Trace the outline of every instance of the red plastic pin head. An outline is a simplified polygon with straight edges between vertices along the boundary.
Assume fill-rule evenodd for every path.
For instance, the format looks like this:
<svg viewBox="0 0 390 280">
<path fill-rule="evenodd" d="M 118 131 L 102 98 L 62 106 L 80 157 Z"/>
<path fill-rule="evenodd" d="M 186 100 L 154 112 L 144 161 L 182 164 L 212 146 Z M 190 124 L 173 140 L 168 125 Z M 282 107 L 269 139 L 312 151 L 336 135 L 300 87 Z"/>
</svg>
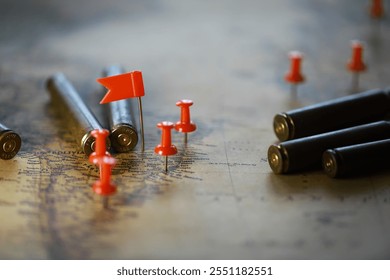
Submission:
<svg viewBox="0 0 390 280">
<path fill-rule="evenodd" d="M 291 66 L 290 71 L 285 76 L 285 80 L 290 83 L 292 84 L 296 84 L 304 82 L 305 78 L 302 74 L 301 71 L 301 63 L 303 58 L 303 54 L 297 51 L 293 51 L 289 53 L 289 57 L 291 62 Z"/>
<path fill-rule="evenodd" d="M 94 149 L 95 151 L 90 155 L 89 159 L 91 163 L 95 163 L 95 161 L 99 158 L 109 154 L 106 150 L 106 140 L 109 134 L 109 131 L 105 129 L 96 129 L 92 131 L 91 130 L 91 135 L 96 139 L 95 142 Z"/>
<path fill-rule="evenodd" d="M 383 1 L 381 0 L 372 0 L 369 12 L 370 12 L 370 16 L 375 19 L 379 19 L 383 17 L 384 16 L 384 12 Z"/>
<path fill-rule="evenodd" d="M 112 169 L 116 162 L 114 158 L 110 156 L 105 155 L 99 159 L 100 169 L 100 180 L 96 181 L 93 186 L 93 188 L 94 192 L 100 195 L 104 196 L 108 196 L 114 194 L 116 191 L 116 187 L 111 181 L 111 177 Z"/>
<path fill-rule="evenodd" d="M 348 62 L 347 67 L 351 72 L 362 72 L 366 70 L 366 66 L 364 62 L 363 61 L 363 43 L 357 40 L 353 40 L 351 43 L 352 51 L 352 56 L 350 61 Z"/>
<path fill-rule="evenodd" d="M 164 121 L 157 124 L 158 128 L 162 129 L 162 133 L 161 144 L 160 144 L 155 147 L 155 153 L 156 153 L 163 156 L 168 156 L 173 155 L 177 153 L 177 147 L 172 144 L 171 143 L 171 131 L 174 127 L 173 123 L 168 121 Z"/>
<path fill-rule="evenodd" d="M 195 131 L 196 129 L 196 125 L 191 121 L 190 114 L 190 109 L 189 107 L 193 105 L 193 100 L 184 99 L 177 102 L 176 101 L 176 106 L 179 106 L 181 109 L 181 116 L 180 121 L 178 121 L 175 125 L 175 129 L 180 132 L 186 133 Z"/>
</svg>

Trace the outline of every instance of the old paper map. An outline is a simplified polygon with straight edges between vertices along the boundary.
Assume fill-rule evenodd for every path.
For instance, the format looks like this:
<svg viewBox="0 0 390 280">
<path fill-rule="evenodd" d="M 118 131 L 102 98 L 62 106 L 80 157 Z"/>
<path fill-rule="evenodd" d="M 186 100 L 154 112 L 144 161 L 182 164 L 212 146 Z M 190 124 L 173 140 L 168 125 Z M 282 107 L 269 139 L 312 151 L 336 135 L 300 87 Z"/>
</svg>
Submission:
<svg viewBox="0 0 390 280">
<path fill-rule="evenodd" d="M 388 17 L 379 26 L 369 20 L 364 1 L 287 1 L 179 1 L 167 0 L 145 1 L 72 1 L 53 2 L 5 0 L 0 15 L 0 121 L 20 134 L 23 140 L 21 151 L 14 159 L 0 162 L 0 259 L 356 259 L 390 259 L 390 177 L 388 172 L 334 181 L 319 171 L 282 176 L 273 174 L 267 163 L 266 149 L 277 140 L 272 130 L 272 117 L 278 112 L 348 94 L 351 76 L 344 68 L 350 54 L 350 39 L 365 40 L 368 71 L 360 76 L 361 89 L 389 86 L 390 45 Z M 66 123 L 58 117 L 45 89 L 45 79 L 58 70 L 66 74 L 102 123 L 106 123 L 102 108 L 98 103 L 104 91 L 96 81 L 104 66 L 121 63 L 127 70 L 143 70 L 146 94 L 144 101 L 146 151 L 142 153 L 139 146 L 131 153 L 114 155 L 118 161 L 112 178 L 119 191 L 110 200 L 110 209 L 103 209 L 100 198 L 90 188 L 98 177 L 98 171 L 79 150 Z M 173 132 L 173 142 L 178 148 L 178 154 L 169 158 L 169 173 L 164 173 L 164 159 L 152 152 L 161 139 L 156 123 L 163 120 L 178 121 L 180 110 L 174 103 L 181 98 L 192 98 L 191 115 L 199 130 L 189 135 L 189 144 L 184 147 L 182 134 Z M 304 53 L 303 69 L 308 81 L 298 88 L 300 98 L 292 103 L 283 77 L 289 66 L 287 53 L 295 48 Z"/>
</svg>

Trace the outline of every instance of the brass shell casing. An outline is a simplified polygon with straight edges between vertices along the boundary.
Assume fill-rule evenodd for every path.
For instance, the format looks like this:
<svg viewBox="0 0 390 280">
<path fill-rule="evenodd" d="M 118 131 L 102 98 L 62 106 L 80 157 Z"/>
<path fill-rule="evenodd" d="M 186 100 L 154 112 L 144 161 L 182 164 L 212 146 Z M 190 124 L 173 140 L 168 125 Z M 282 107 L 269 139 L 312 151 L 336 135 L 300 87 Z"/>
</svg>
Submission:
<svg viewBox="0 0 390 280">
<path fill-rule="evenodd" d="M 18 152 L 20 150 L 22 141 L 21 142 L 21 137 L 16 133 L 5 126 L 1 124 L 0 125 L 0 158 L 6 160 L 12 159 Z"/>
<path fill-rule="evenodd" d="M 382 120 L 385 120 L 390 114 L 390 89 L 375 89 L 356 94 L 347 96 L 331 100 L 296 109 L 281 113 L 276 115 L 273 122 L 274 132 L 280 141 L 286 141 L 319 134 L 355 126 Z"/>
<path fill-rule="evenodd" d="M 274 173 L 279 174 L 290 173 L 315 168 L 320 168 L 323 154 L 326 150 L 341 147 L 382 140 L 390 138 L 390 122 L 385 121 L 376 122 L 339 130 L 311 136 L 291 140 L 269 146 L 268 155 L 268 161 L 270 166 Z"/>
</svg>

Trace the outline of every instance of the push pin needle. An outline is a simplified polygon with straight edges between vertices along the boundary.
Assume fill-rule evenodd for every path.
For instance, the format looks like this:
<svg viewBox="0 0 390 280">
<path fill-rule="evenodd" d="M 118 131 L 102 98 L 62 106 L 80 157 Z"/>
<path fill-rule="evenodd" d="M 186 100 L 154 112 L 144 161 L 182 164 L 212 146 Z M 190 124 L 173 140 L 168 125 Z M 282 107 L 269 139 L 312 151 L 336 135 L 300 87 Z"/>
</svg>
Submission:
<svg viewBox="0 0 390 280">
<path fill-rule="evenodd" d="M 179 100 L 175 105 L 181 107 L 181 116 L 180 121 L 178 121 L 175 125 L 175 130 L 184 133 L 184 142 L 186 145 L 188 141 L 188 137 L 187 134 L 196 130 L 196 125 L 191 121 L 190 114 L 190 109 L 189 107 L 193 105 L 193 101 L 191 100 L 186 99 L 182 100 Z"/>
<path fill-rule="evenodd" d="M 168 121 L 164 121 L 157 124 L 157 127 L 161 129 L 162 131 L 161 144 L 157 145 L 155 148 L 155 153 L 156 153 L 162 156 L 165 156 L 165 172 L 168 172 L 168 156 L 173 155 L 177 153 L 177 148 L 171 142 L 171 131 L 174 127 L 173 123 Z"/>
<path fill-rule="evenodd" d="M 286 73 L 285 78 L 286 81 L 291 84 L 291 97 L 295 99 L 297 96 L 297 85 L 300 83 L 304 82 L 305 78 L 302 74 L 301 71 L 301 64 L 303 57 L 302 53 L 297 51 L 293 51 L 289 53 L 289 57 L 291 62 L 291 65 L 290 72 Z"/>
</svg>

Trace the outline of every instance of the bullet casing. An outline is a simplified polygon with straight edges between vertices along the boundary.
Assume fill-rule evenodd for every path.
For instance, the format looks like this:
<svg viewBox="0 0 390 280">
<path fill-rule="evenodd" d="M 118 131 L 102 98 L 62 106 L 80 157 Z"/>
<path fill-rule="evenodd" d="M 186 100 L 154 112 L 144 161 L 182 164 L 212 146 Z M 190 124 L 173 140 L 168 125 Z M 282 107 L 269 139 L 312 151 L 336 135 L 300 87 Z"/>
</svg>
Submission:
<svg viewBox="0 0 390 280">
<path fill-rule="evenodd" d="M 133 111 L 130 103 L 128 99 L 111 102 L 107 106 L 107 116 L 109 121 L 110 129 L 110 137 L 111 143 L 116 152 L 122 153 L 130 151 L 134 149 L 138 142 L 138 136 L 134 120 Z M 103 74 L 105 76 L 112 76 L 124 73 L 124 70 L 119 66 L 111 66 L 104 69 Z"/>
<path fill-rule="evenodd" d="M 362 93 L 351 95 L 320 103 L 278 114 L 274 118 L 273 124 L 275 133 L 280 141 L 285 141 L 318 134 L 363 124 L 385 119 L 390 112 L 390 89 L 385 90 L 377 89 L 373 89 Z"/>
<path fill-rule="evenodd" d="M 17 154 L 20 149 L 21 145 L 21 137 L 16 133 L 2 124 L 0 124 L 0 158 L 4 160 L 8 160 L 11 159 Z"/>
<path fill-rule="evenodd" d="M 383 140 L 366 143 L 331 149 L 325 151 L 322 158 L 322 163 L 324 171 L 331 177 L 337 178 L 338 177 L 345 177 L 355 175 L 364 174 L 376 171 L 380 171 L 390 167 L 390 139 Z"/>
<path fill-rule="evenodd" d="M 47 89 L 51 96 L 52 103 L 61 114 L 64 119 L 68 122 L 68 126 L 72 133 L 75 137 L 83 152 L 88 156 L 94 151 L 95 139 L 90 133 L 95 129 L 102 129 L 101 125 L 93 114 L 81 98 L 78 93 L 72 85 L 62 73 L 57 73 L 49 78 L 46 85 Z M 110 146 L 110 142 L 107 138 L 107 150 Z"/>
<path fill-rule="evenodd" d="M 325 150 L 340 147 L 369 142 L 390 138 L 390 122 L 384 121 L 380 121 L 374 123 L 366 124 L 354 127 L 316 135 L 287 141 L 277 144 L 271 145 L 268 150 L 268 158 L 269 164 L 274 173 L 279 174 L 305 170 L 311 168 L 320 168 L 321 166 L 322 155 Z"/>
</svg>

